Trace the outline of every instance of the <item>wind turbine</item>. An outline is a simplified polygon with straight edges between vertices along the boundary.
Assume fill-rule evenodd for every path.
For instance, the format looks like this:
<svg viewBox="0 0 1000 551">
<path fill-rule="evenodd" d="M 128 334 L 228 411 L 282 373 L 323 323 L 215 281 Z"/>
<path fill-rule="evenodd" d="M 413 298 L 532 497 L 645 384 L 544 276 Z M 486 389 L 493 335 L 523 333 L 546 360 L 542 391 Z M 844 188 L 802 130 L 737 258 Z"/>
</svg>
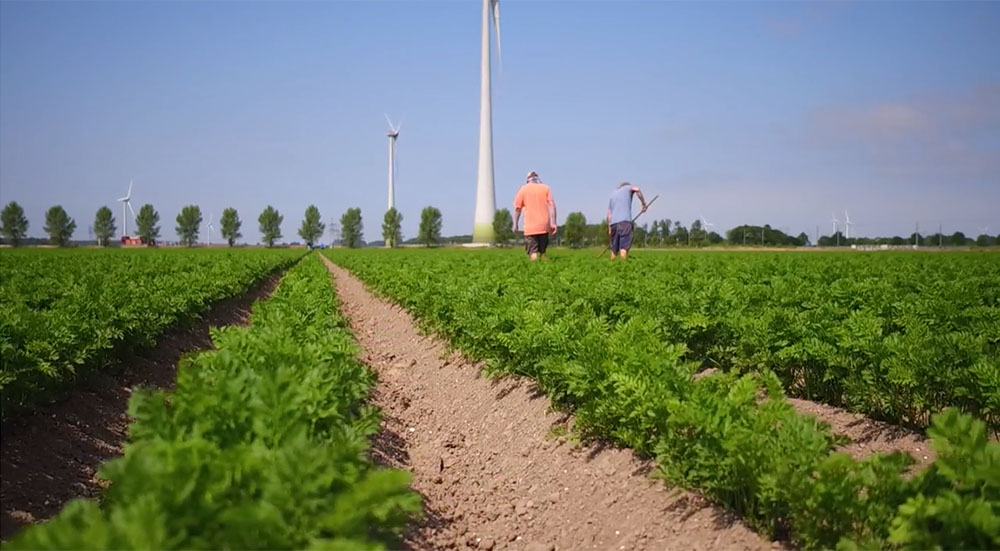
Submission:
<svg viewBox="0 0 1000 551">
<path fill-rule="evenodd" d="M 394 208 L 394 184 L 396 173 L 395 146 L 401 125 L 401 120 L 398 126 L 393 125 L 387 114 L 384 116 L 389 125 L 390 130 L 387 134 L 389 141 L 389 154 L 388 177 L 388 205 L 387 210 Z"/>
<path fill-rule="evenodd" d="M 846 230 L 845 237 L 846 239 L 850 239 L 850 231 L 852 224 L 849 217 L 848 213 L 845 208 L 845 224 Z"/>
<path fill-rule="evenodd" d="M 839 222 L 835 215 L 835 213 L 832 213 L 832 222 L 833 226 L 832 235 L 836 235 L 838 231 L 838 222 Z"/>
<path fill-rule="evenodd" d="M 491 78 L 490 32 L 489 24 L 492 17 L 497 40 L 498 60 L 502 64 L 500 48 L 499 0 L 482 0 L 481 73 L 480 122 L 479 151 L 476 204 L 472 242 L 484 244 L 492 242 L 494 238 L 492 223 L 495 210 L 495 194 L 492 137 Z"/>
<path fill-rule="evenodd" d="M 715 226 L 715 224 L 708 221 L 707 220 L 703 215 L 701 215 L 701 219 L 706 232 L 706 236 L 711 233 L 710 227 L 711 228 Z"/>
<path fill-rule="evenodd" d="M 122 217 L 123 221 L 122 236 L 123 238 L 128 235 L 127 228 L 127 212 L 131 212 L 133 217 L 136 216 L 130 204 L 130 199 L 133 183 L 130 179 L 128 191 L 125 197 L 116 200 L 123 203 L 123 213 Z"/>
<path fill-rule="evenodd" d="M 213 220 L 213 216 L 210 212 L 210 214 L 207 226 L 208 228 L 207 236 L 208 234 L 207 246 L 211 247 L 211 242 L 212 232 L 214 229 Z"/>
</svg>

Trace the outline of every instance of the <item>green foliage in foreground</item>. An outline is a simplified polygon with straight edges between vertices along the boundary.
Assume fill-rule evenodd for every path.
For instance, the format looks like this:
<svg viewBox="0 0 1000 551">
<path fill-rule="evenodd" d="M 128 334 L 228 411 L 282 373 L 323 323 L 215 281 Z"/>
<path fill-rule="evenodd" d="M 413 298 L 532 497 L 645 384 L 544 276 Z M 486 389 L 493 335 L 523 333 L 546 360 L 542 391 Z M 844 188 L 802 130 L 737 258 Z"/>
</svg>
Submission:
<svg viewBox="0 0 1000 551">
<path fill-rule="evenodd" d="M 303 252 L 295 250 L 151 250 L 147 249 L 79 250 L 20 249 L 0 251 L 0 403 L 4 417 L 45 400 L 69 386 L 86 370 L 104 368 L 119 352 L 151 345 L 168 328 L 198 315 L 214 302 L 238 295 L 276 269 L 292 264 Z"/>
<path fill-rule="evenodd" d="M 840 320 L 863 314 L 908 312 L 895 326 L 907 348 L 883 351 L 890 358 L 936 358 L 933 347 L 960 340 L 911 342 L 907 334 L 925 324 L 940 327 L 945 319 L 957 330 L 995 335 L 999 279 L 987 279 L 997 268 L 989 256 L 869 256 L 734 254 L 644 256 L 627 263 L 603 264 L 587 253 L 558 255 L 552 262 L 528 263 L 517 255 L 494 251 L 328 251 L 328 256 L 356 273 L 373 288 L 397 301 L 472 357 L 486 360 L 492 371 L 531 376 L 554 401 L 576 410 L 576 425 L 585 434 L 602 435 L 657 459 L 664 477 L 700 491 L 742 515 L 751 526 L 773 537 L 788 538 L 807 548 L 998 548 L 1000 539 L 1000 445 L 987 439 L 986 424 L 952 408 L 933 416 L 929 432 L 939 457 L 933 465 L 912 479 L 905 475 L 913 460 L 902 453 L 875 456 L 860 461 L 833 451 L 842 440 L 813 418 L 796 413 L 784 397 L 783 379 L 768 368 L 783 347 L 818 344 L 837 369 L 809 364 L 829 380 L 854 377 L 850 369 L 879 373 L 869 353 L 877 340 Z M 758 328 L 793 314 L 796 307 L 815 325 L 784 324 L 806 332 L 804 341 L 775 342 Z M 704 359 L 723 358 L 730 353 L 722 371 L 696 380 Z M 997 352 L 988 339 L 965 349 L 989 363 Z M 910 396 L 937 396 L 950 389 L 909 384 Z M 904 302 L 914 286 L 923 298 L 914 306 Z M 907 277 L 911 284 L 895 292 L 888 284 Z M 991 384 L 989 380 L 972 377 L 965 388 Z M 818 318 L 831 320 L 830 334 L 821 333 Z M 812 282 L 826 282 L 811 295 L 793 295 L 810 292 Z M 940 371 L 957 371 L 957 365 L 938 364 Z M 969 315 L 956 308 L 978 305 Z M 745 366 L 733 358 L 756 358 Z"/>
<path fill-rule="evenodd" d="M 407 472 L 376 468 L 367 460 L 368 438 L 379 429 L 379 412 L 363 403 L 375 378 L 355 357 L 357 350 L 331 291 L 329 274 L 317 257 L 309 257 L 286 275 L 272 299 L 255 305 L 251 328 L 226 328 L 212 333 L 218 350 L 187 358 L 181 363 L 175 392 L 139 390 L 130 403 L 130 414 L 136 417 L 124 456 L 106 464 L 100 475 L 111 483 L 101 504 L 85 500 L 72 500 L 54 520 L 28 529 L 4 548 L 12 549 L 379 549 L 395 545 L 407 521 L 420 510 L 419 496 L 410 490 Z"/>
</svg>

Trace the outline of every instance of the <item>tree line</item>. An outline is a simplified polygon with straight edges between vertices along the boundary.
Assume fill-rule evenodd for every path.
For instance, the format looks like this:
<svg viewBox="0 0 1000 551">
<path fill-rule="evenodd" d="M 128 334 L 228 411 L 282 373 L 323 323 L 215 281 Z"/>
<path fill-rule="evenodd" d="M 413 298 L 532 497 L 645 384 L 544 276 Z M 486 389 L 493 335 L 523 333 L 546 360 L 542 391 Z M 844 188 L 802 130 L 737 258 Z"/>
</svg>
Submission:
<svg viewBox="0 0 1000 551">
<path fill-rule="evenodd" d="M 29 223 L 21 206 L 15 201 L 10 201 L 0 214 L 0 233 L 6 242 L 18 247 L 26 241 Z M 78 224 L 59 204 L 46 210 L 44 230 L 53 246 L 68 246 Z M 191 247 L 197 244 L 204 219 L 199 205 L 186 205 L 176 217 L 176 231 L 180 244 Z M 136 235 L 144 245 L 157 245 L 161 235 L 160 214 L 151 204 L 144 204 L 135 217 Z M 258 216 L 258 227 L 263 243 L 270 247 L 283 237 L 281 227 L 285 217 L 269 204 Z M 359 247 L 363 245 L 363 224 L 360 208 L 349 208 L 340 219 L 341 240 L 347 247 Z M 421 213 L 419 241 L 429 247 L 441 241 L 442 216 L 439 209 L 428 205 Z M 311 204 L 305 211 L 298 234 L 310 248 L 319 242 L 328 226 L 322 222 L 319 209 Z M 91 230 L 99 246 L 110 246 L 117 230 L 117 222 L 110 208 L 103 206 L 97 210 Z M 219 221 L 221 235 L 231 247 L 242 237 L 243 222 L 235 208 L 226 208 Z M 403 216 L 393 207 L 385 213 L 382 229 L 385 242 L 390 246 L 398 246 L 402 241 L 401 224 Z"/>
<path fill-rule="evenodd" d="M 741 225 L 726 231 L 724 236 L 705 227 L 701 220 L 695 220 L 688 228 L 679 221 L 661 219 L 636 226 L 633 241 L 635 247 L 734 245 L 763 246 L 807 246 L 812 243 L 804 232 L 794 236 L 769 226 Z M 818 237 L 817 244 L 821 246 L 846 246 L 853 245 L 990 246 L 1000 244 L 1000 236 L 980 235 L 974 240 L 961 233 L 922 235 L 916 232 L 907 237 L 847 238 L 838 231 L 834 235 Z M 571 212 L 557 234 L 558 242 L 573 248 L 604 245 L 607 241 L 607 227 L 605 222 L 590 224 L 582 212 Z M 350 208 L 340 217 L 340 226 L 330 223 L 331 239 L 351 248 L 364 246 L 361 208 Z M 27 237 L 28 221 L 20 204 L 14 201 L 5 206 L 0 217 L 0 234 L 8 244 L 19 246 Z M 57 204 L 46 211 L 44 229 L 52 245 L 67 246 L 78 224 Z M 193 246 L 198 243 L 203 217 L 199 205 L 186 205 L 176 217 L 175 230 L 182 245 Z M 442 214 L 435 206 L 423 208 L 415 242 L 429 247 L 442 243 Z M 136 235 L 145 245 L 156 245 L 160 238 L 160 216 L 152 204 L 144 204 L 135 217 Z M 258 227 L 263 243 L 270 247 L 283 237 L 281 227 L 285 217 L 269 204 L 258 216 Z M 315 205 L 310 205 L 305 211 L 298 234 L 310 248 L 319 242 L 327 227 Z M 97 210 L 91 230 L 99 246 L 110 246 L 117 228 L 116 220 L 110 208 L 103 206 Z M 387 247 L 396 247 L 404 243 L 401 228 L 403 216 L 396 208 L 385 211 L 381 228 L 383 241 Z M 221 236 L 233 247 L 242 236 L 242 222 L 236 209 L 226 207 L 219 221 Z M 515 237 L 511 212 L 505 208 L 495 211 L 493 223 L 496 244 L 504 246 L 513 242 Z"/>
</svg>

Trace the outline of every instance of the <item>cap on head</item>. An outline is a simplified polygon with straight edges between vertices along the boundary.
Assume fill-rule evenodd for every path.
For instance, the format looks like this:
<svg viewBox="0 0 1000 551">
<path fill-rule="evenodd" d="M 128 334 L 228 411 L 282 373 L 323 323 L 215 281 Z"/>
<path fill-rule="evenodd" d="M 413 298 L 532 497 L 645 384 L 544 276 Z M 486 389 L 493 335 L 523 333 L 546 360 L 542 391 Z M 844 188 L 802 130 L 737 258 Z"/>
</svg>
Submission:
<svg viewBox="0 0 1000 551">
<path fill-rule="evenodd" d="M 526 181 L 530 180 L 533 178 L 537 178 L 538 176 L 537 172 L 533 171 L 530 171 L 526 176 Z"/>
<path fill-rule="evenodd" d="M 630 185 L 629 182 L 625 181 L 623 181 L 618 185 L 618 189 L 619 188 Z"/>
</svg>

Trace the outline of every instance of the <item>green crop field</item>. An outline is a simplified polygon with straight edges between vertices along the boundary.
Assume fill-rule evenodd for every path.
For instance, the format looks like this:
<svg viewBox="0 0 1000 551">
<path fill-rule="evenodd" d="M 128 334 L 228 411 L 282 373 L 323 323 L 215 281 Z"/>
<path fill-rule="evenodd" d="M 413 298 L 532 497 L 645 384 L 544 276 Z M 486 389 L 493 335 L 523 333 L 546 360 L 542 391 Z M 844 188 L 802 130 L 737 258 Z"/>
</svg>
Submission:
<svg viewBox="0 0 1000 551">
<path fill-rule="evenodd" d="M 277 269 L 291 264 L 304 253 L 300 250 L 262 249 L 156 250 L 0 249 L 0 391 L 4 416 L 28 408 L 70 385 L 83 370 L 100 368 L 118 351 L 152 344 L 166 329 L 201 313 L 214 301 L 236 296 Z"/>
<path fill-rule="evenodd" d="M 990 548 L 1000 545 L 1000 446 L 988 436 L 1000 423 L 1000 256 L 988 253 L 924 254 L 667 253 L 637 255 L 624 264 L 594 259 L 595 252 L 556 251 L 550 260 L 530 264 L 518 251 L 332 251 L 327 256 L 357 274 L 374 290 L 410 309 L 421 321 L 473 357 L 487 361 L 491 371 L 531 376 L 553 400 L 573 409 L 582 432 L 604 436 L 657 458 L 664 476 L 699 490 L 743 515 L 755 527 L 773 536 L 785 535 L 808 548 L 901 546 L 907 548 Z M 812 418 L 797 414 L 785 399 L 785 393 L 838 405 L 892 422 L 926 429 L 939 456 L 935 463 L 915 477 L 906 476 L 913 459 L 901 452 L 858 460 L 833 450 L 842 440 Z M 707 377 L 694 377 L 705 366 L 718 369 Z"/>
<path fill-rule="evenodd" d="M 336 307 L 328 271 L 314 254 L 287 272 L 272 298 L 256 304 L 250 328 L 226 328 L 212 335 L 218 349 L 190 356 L 182 364 L 174 392 L 139 390 L 131 399 L 130 412 L 135 418 L 124 456 L 106 464 L 100 473 L 110 484 L 100 504 L 87 500 L 72 500 L 55 519 L 27 529 L 4 548 L 18 549 L 381 549 L 396 540 L 409 519 L 420 510 L 420 497 L 409 489 L 409 473 L 374 467 L 367 458 L 368 440 L 379 428 L 379 411 L 363 404 L 375 377 L 356 358 L 356 345 Z"/>
</svg>

